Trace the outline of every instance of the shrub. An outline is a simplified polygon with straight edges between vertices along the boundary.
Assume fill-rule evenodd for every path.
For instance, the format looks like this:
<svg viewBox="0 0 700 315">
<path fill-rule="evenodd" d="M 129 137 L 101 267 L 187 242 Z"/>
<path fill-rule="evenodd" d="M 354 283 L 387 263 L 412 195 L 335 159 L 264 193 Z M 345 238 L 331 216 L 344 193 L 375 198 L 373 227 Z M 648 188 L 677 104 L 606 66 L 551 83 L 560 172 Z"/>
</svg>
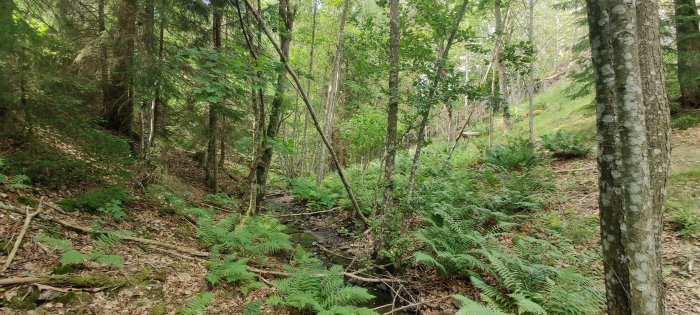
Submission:
<svg viewBox="0 0 700 315">
<path fill-rule="evenodd" d="M 289 183 L 292 188 L 292 194 L 302 199 L 306 204 L 307 208 L 317 211 L 331 208 L 337 204 L 338 204 L 340 195 L 336 193 L 332 193 L 324 186 L 317 188 L 314 181 L 304 178 L 289 179 Z"/>
<path fill-rule="evenodd" d="M 97 211 L 101 208 L 111 205 L 119 205 L 133 200 L 134 198 L 127 190 L 117 187 L 107 187 L 103 188 L 97 188 L 88 190 L 80 196 L 75 198 L 67 198 L 60 201 L 59 203 L 61 207 L 68 211 L 76 209 L 91 212 Z M 107 209 L 105 212 L 109 212 Z"/>
<path fill-rule="evenodd" d="M 19 175 L 7 176 L 1 173 L 0 174 L 0 184 L 8 187 L 9 188 L 25 188 L 29 187 L 24 183 L 29 181 L 29 177 L 25 175 Z M 0 170 L 4 169 L 5 164 L 4 160 L 0 157 Z"/>
<path fill-rule="evenodd" d="M 587 144 L 584 134 L 560 130 L 552 134 L 544 135 L 542 138 L 542 145 L 547 150 L 555 157 L 560 158 L 566 158 L 581 157 L 587 155 L 591 150 L 591 146 Z"/>
<path fill-rule="evenodd" d="M 497 144 L 487 149 L 486 148 L 484 160 L 487 164 L 499 170 L 512 171 L 524 170 L 536 166 L 539 162 L 539 158 L 534 150 L 534 149 L 527 139 L 513 139 L 508 141 L 507 145 L 503 145 Z"/>
<path fill-rule="evenodd" d="M 683 130 L 688 129 L 695 126 L 696 125 L 700 122 L 700 118 L 697 117 L 692 115 L 686 115 L 673 120 L 670 126 L 674 129 Z"/>
<path fill-rule="evenodd" d="M 172 193 L 164 186 L 155 184 L 156 185 L 151 185 L 146 189 L 145 194 L 146 198 L 151 201 L 157 202 L 161 205 L 161 209 L 166 213 L 173 214 L 182 211 L 186 208 L 185 200 L 182 198 Z"/>
</svg>

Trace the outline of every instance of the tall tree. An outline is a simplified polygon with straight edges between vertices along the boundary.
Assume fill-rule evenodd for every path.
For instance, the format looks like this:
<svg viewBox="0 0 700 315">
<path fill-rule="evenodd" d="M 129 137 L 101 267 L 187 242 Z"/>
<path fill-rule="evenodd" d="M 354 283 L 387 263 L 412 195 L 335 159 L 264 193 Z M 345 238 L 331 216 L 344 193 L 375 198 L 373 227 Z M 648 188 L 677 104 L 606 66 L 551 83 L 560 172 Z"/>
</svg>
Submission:
<svg viewBox="0 0 700 315">
<path fill-rule="evenodd" d="M 134 135 L 132 130 L 133 108 L 133 92 L 132 87 L 134 52 L 136 32 L 136 12 L 138 12 L 138 0 L 119 0 L 115 9 L 116 18 L 115 33 L 115 39 L 113 45 L 113 58 L 115 61 L 115 65 L 111 75 L 111 83 L 105 99 L 104 117 L 106 122 L 106 128 L 131 139 Z"/>
<path fill-rule="evenodd" d="M 681 102 L 684 106 L 700 108 L 700 31 L 699 26 L 700 22 L 700 18 L 695 0 L 674 0 L 675 16 L 676 38 L 678 58 L 678 69 L 677 69 L 681 92 Z"/>
<path fill-rule="evenodd" d="M 385 154 L 384 158 L 385 162 L 385 184 L 383 196 L 383 207 L 385 211 L 392 207 L 393 199 L 393 190 L 394 186 L 393 177 L 394 167 L 396 152 L 396 139 L 398 115 L 399 91 L 400 53 L 400 13 L 399 0 L 390 0 L 390 51 L 389 62 L 390 66 L 389 79 L 389 100 L 387 112 L 387 132 L 385 142 Z"/>
<path fill-rule="evenodd" d="M 534 76 L 535 64 L 534 62 L 535 58 L 533 57 L 530 61 L 529 73 L 528 96 L 528 103 L 529 101 L 528 112 L 529 138 L 530 143 L 534 145 L 535 141 L 534 122 L 534 103 L 535 83 Z M 535 0 L 530 0 L 529 3 L 528 28 L 528 37 L 530 44 L 534 46 L 534 14 Z"/>
<path fill-rule="evenodd" d="M 220 104 L 210 102 L 209 107 L 208 143 L 207 150 L 206 175 L 205 182 L 208 189 L 213 192 L 218 192 L 218 167 L 217 158 L 218 120 L 218 108 Z M 221 44 L 223 10 L 224 4 L 217 1 L 216 3 L 212 3 L 212 41 L 214 48 L 217 52 L 221 52 Z"/>
<path fill-rule="evenodd" d="M 15 40 L 15 34 L 13 16 L 13 12 L 15 8 L 15 3 L 11 0 L 0 0 L 0 28 L 3 32 L 0 32 L 0 58 L 7 63 L 0 65 L 0 121 L 3 125 L 2 130 L 0 130 L 0 134 L 5 135 L 13 133 L 13 126 L 11 109 L 14 102 L 12 94 L 13 86 L 11 78 L 11 66 L 8 61 L 10 60 L 14 50 Z"/>
<path fill-rule="evenodd" d="M 596 75 L 596 92 L 598 137 L 599 199 L 601 232 L 608 308 L 608 314 L 663 314 L 663 288 L 660 276 L 659 233 L 661 226 L 660 217 L 656 211 L 653 176 L 666 177 L 665 169 L 655 168 L 660 174 L 650 174 L 650 161 L 657 163 L 648 154 L 660 149 L 653 146 L 667 146 L 666 139 L 649 140 L 649 133 L 657 134 L 656 128 L 648 125 L 649 119 L 663 119 L 663 110 L 648 110 L 651 103 L 663 107 L 664 98 L 642 90 L 650 83 L 663 84 L 663 68 L 660 61 L 660 45 L 657 27 L 649 27 L 658 22 L 658 10 L 651 0 L 628 2 L 623 0 L 609 1 L 588 0 L 588 20 L 594 70 Z M 642 52 L 647 48 L 652 52 Z M 660 153 L 657 159 L 662 160 Z"/>
<path fill-rule="evenodd" d="M 261 159 L 257 166 L 256 175 L 256 179 L 258 188 L 257 195 L 257 206 L 259 207 L 264 196 L 265 190 L 264 189 L 271 164 L 273 152 L 270 140 L 275 141 L 278 135 L 284 100 L 287 82 L 286 77 L 286 69 L 284 67 L 278 75 L 276 91 L 272 101 L 267 129 L 262 142 L 262 154 Z M 286 63 L 289 57 L 289 51 L 292 35 L 294 18 L 296 13 L 294 8 L 291 7 L 288 0 L 280 0 L 278 8 L 281 24 L 279 28 L 280 47 L 283 56 L 280 57 L 282 64 Z"/>
<path fill-rule="evenodd" d="M 444 67 L 451 48 L 465 12 L 469 0 L 464 0 L 458 10 L 454 20 L 444 47 L 435 62 L 435 73 L 429 84 L 430 84 L 424 107 L 420 109 L 420 120 L 418 128 L 417 142 L 408 183 L 408 195 L 411 196 L 413 191 L 416 175 L 421 153 L 425 140 L 425 131 L 428 121 L 429 116 L 433 103 L 436 90 L 443 75 Z"/>
<path fill-rule="evenodd" d="M 332 64 L 331 80 L 326 97 L 324 132 L 326 135 L 330 135 L 332 131 L 333 119 L 335 107 L 337 100 L 337 94 L 340 77 L 340 69 L 343 51 L 343 44 L 346 20 L 349 9 L 349 0 L 344 0 L 344 2 L 339 24 L 339 29 L 336 44 L 336 49 Z M 325 146 L 321 145 L 320 150 L 319 166 L 316 179 L 317 186 L 319 185 L 325 173 L 327 153 Z"/>
</svg>

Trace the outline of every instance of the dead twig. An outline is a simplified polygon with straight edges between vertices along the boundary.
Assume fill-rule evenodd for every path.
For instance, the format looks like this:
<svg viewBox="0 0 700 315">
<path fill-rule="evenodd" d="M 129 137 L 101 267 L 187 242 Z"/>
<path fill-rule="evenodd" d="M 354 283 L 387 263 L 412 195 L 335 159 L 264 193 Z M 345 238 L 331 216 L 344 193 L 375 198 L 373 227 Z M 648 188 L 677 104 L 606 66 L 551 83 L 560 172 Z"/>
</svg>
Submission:
<svg viewBox="0 0 700 315">
<path fill-rule="evenodd" d="M 342 209 L 342 207 L 335 207 L 330 209 L 321 211 L 312 212 L 298 213 L 286 214 L 275 216 L 279 218 L 282 217 L 289 217 L 298 216 L 313 215 L 325 213 L 334 211 L 340 209 Z"/>
<path fill-rule="evenodd" d="M 412 308 L 426 304 L 434 302 L 441 301 L 452 297 L 450 296 L 447 296 L 439 298 L 425 301 L 424 301 L 413 303 L 397 308 L 393 309 L 388 312 L 382 314 L 385 315 L 389 315 L 394 313 L 405 309 Z"/>
<path fill-rule="evenodd" d="M 596 170 L 598 168 L 596 167 L 589 167 L 585 168 L 569 169 L 559 170 L 555 170 L 556 173 L 562 173 L 586 171 Z"/>
<path fill-rule="evenodd" d="M 26 233 L 30 225 L 32 219 L 36 216 L 41 213 L 43 204 L 45 199 L 42 197 L 39 202 L 36 212 L 30 212 L 30 207 L 25 208 L 25 215 L 26 215 L 22 229 L 20 232 L 18 237 L 15 242 L 13 247 L 6 260 L 2 269 L 0 272 L 4 272 L 8 269 L 12 262 Z"/>
</svg>

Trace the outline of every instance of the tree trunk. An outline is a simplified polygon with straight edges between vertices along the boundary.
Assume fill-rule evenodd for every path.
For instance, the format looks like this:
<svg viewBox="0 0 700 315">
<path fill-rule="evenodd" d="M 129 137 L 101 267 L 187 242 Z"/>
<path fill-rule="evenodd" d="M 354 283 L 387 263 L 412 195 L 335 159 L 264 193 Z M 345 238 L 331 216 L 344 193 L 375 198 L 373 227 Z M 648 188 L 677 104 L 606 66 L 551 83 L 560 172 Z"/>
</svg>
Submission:
<svg viewBox="0 0 700 315">
<path fill-rule="evenodd" d="M 608 314 L 663 314 L 663 290 L 659 271 L 661 267 L 658 244 L 659 217 L 656 213 L 652 204 L 655 198 L 651 190 L 649 150 L 646 125 L 645 111 L 647 106 L 653 103 L 657 106 L 665 101 L 642 88 L 653 81 L 657 84 L 663 83 L 663 69 L 660 62 L 660 52 L 657 28 L 643 26 L 658 20 L 658 12 L 654 5 L 627 2 L 620 0 L 607 2 L 594 0 L 588 0 L 588 17 L 593 63 L 596 75 L 596 99 L 597 103 L 599 187 L 600 191 L 599 207 L 608 310 Z M 660 111 L 646 112 L 646 115 L 657 115 Z M 644 36 L 636 34 L 650 32 Z"/>
<path fill-rule="evenodd" d="M 684 106 L 698 108 L 700 108 L 700 31 L 698 26 L 700 21 L 695 0 L 674 0 L 677 51 L 678 53 L 678 79 L 681 91 L 681 102 Z"/>
<path fill-rule="evenodd" d="M 528 109 L 529 140 L 533 146 L 535 142 L 534 121 L 534 87 L 535 83 L 534 78 L 534 72 L 535 68 L 534 57 L 536 56 L 532 56 L 533 58 L 530 62 L 529 76 L 528 97 L 529 104 Z M 528 36 L 530 44 L 534 46 L 534 12 L 535 0 L 530 0 L 529 7 L 528 32 Z"/>
<path fill-rule="evenodd" d="M 145 85 L 147 93 L 141 96 L 141 114 L 142 122 L 140 155 L 142 159 L 146 159 L 153 140 L 156 99 L 158 80 L 157 68 L 155 26 L 155 9 L 152 1 L 147 1 L 144 9 L 143 22 L 143 31 L 142 38 L 144 50 L 143 55 L 143 63 L 144 73 L 139 83 Z"/>
<path fill-rule="evenodd" d="M 298 77 L 291 67 L 288 63 L 281 48 L 276 42 L 270 32 L 265 26 L 259 13 L 253 11 L 253 15 L 258 22 L 259 26 L 265 34 L 280 57 L 286 70 L 292 79 L 296 87 L 297 91 L 301 96 L 312 120 L 314 126 L 319 134 L 321 140 L 326 146 L 337 169 L 338 174 L 352 204 L 355 214 L 361 219 L 364 224 L 369 223 L 362 212 L 358 202 L 346 178 L 335 151 L 323 131 L 316 114 L 305 91 L 304 90 Z M 250 10 L 252 10 L 252 5 L 249 0 L 244 0 L 246 7 Z"/>
<path fill-rule="evenodd" d="M 332 131 L 334 108 L 337 100 L 336 96 L 338 88 L 340 76 L 340 68 L 342 59 L 343 47 L 343 40 L 344 38 L 346 18 L 349 10 L 349 0 L 344 0 L 344 4 L 340 18 L 338 35 L 336 43 L 336 50 L 332 65 L 332 70 L 330 84 L 326 98 L 326 104 L 325 108 L 326 112 L 324 124 L 324 134 L 329 135 Z M 325 174 L 325 170 L 327 155 L 327 151 L 323 144 L 320 148 L 320 157 L 319 166 L 316 178 L 316 184 L 319 186 Z"/>
<path fill-rule="evenodd" d="M 132 124 L 133 108 L 133 97 L 131 89 L 133 74 L 134 44 L 136 33 L 136 15 L 138 4 L 137 0 L 120 0 L 117 4 L 115 9 L 117 18 L 115 27 L 116 31 L 113 52 L 115 62 L 115 66 L 112 72 L 112 81 L 108 92 L 104 116 L 106 124 L 106 128 L 130 139 L 133 138 Z"/>
<path fill-rule="evenodd" d="M 3 125 L 0 131 L 0 135 L 10 135 L 14 134 L 14 127 L 12 110 L 14 102 L 12 76 L 11 66 L 9 62 L 0 69 L 0 122 Z M 10 61 L 10 56 L 14 50 L 15 38 L 14 29 L 13 12 L 16 4 L 11 0 L 0 0 L 0 27 L 3 31 L 0 34 L 0 58 L 5 61 Z"/>
<path fill-rule="evenodd" d="M 415 183 L 417 169 L 418 167 L 421 151 L 425 141 L 425 131 L 435 91 L 442 76 L 443 66 L 448 55 L 461 22 L 469 0 L 464 0 L 456 15 L 453 25 L 445 46 L 435 63 L 435 67 L 436 71 L 429 88 L 428 95 L 426 100 L 425 109 L 421 110 L 420 122 L 418 132 L 416 150 L 413 158 L 411 170 L 408 183 L 408 196 L 411 197 Z"/>
<path fill-rule="evenodd" d="M 209 135 L 207 152 L 206 175 L 205 182 L 208 189 L 214 193 L 218 192 L 218 172 L 217 153 L 218 125 L 218 110 L 219 104 L 213 103 L 209 103 Z M 212 36 L 214 48 L 220 53 L 221 48 L 221 37 L 222 17 L 223 15 L 220 8 L 214 8 L 212 27 Z"/>
<path fill-rule="evenodd" d="M 257 166 L 256 173 L 256 182 L 258 187 L 256 207 L 260 207 L 265 194 L 265 187 L 272 159 L 273 149 L 269 142 L 271 140 L 276 140 L 279 131 L 279 127 L 282 113 L 282 107 L 286 90 L 286 71 L 283 69 L 278 76 L 277 81 L 277 88 L 272 102 L 268 125 L 261 149 L 262 153 L 261 159 Z M 292 38 L 293 25 L 295 12 L 290 7 L 288 0 L 279 0 L 279 15 L 284 25 L 279 31 L 280 43 L 280 48 L 283 54 L 281 62 L 285 63 L 288 58 L 290 45 Z"/>
<path fill-rule="evenodd" d="M 650 277 L 655 277 L 657 295 L 655 303 L 659 312 L 663 312 L 664 296 L 662 268 L 661 235 L 663 228 L 663 217 L 667 183 L 667 176 L 670 164 L 671 142 L 670 114 L 666 86 L 663 59 L 663 54 L 660 44 L 660 33 L 659 10 L 657 2 L 653 0 L 637 0 L 637 30 L 639 46 L 640 70 L 646 120 L 646 133 L 648 144 L 648 158 L 650 178 L 651 204 L 651 210 L 655 219 L 653 220 L 656 251 L 656 258 L 655 273 Z M 695 56 L 700 58 L 700 53 Z M 700 38 L 696 38 L 696 43 Z"/>
<path fill-rule="evenodd" d="M 316 1 L 312 1 L 312 22 L 311 45 L 309 57 L 308 75 L 306 83 L 306 90 L 310 97 L 311 89 L 311 77 L 313 69 L 314 59 L 315 40 L 316 34 L 317 10 L 317 5 Z M 303 143 L 300 162 L 301 166 L 301 172 L 302 176 L 305 175 L 306 156 L 308 144 L 308 124 L 309 114 L 305 111 L 303 130 Z"/>
<path fill-rule="evenodd" d="M 383 208 L 385 212 L 393 206 L 393 193 L 394 185 L 393 176 L 396 151 L 396 139 L 398 116 L 399 88 L 400 54 L 400 4 L 399 0 L 390 0 L 390 51 L 389 62 L 390 66 L 389 81 L 389 101 L 387 113 L 387 131 L 385 143 L 385 155 L 384 159 L 385 167 L 385 184 L 383 196 Z"/>
</svg>

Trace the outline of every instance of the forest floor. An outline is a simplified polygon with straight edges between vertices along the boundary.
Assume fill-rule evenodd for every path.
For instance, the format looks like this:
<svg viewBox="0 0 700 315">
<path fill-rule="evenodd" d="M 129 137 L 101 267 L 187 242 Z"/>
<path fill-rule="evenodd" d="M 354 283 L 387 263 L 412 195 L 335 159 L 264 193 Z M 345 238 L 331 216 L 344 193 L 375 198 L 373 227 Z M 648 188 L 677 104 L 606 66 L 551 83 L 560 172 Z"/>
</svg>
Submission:
<svg viewBox="0 0 700 315">
<path fill-rule="evenodd" d="M 123 270 L 88 262 L 70 271 L 72 275 L 82 275 L 87 277 L 70 279 L 67 283 L 49 285 L 40 281 L 10 286 L 0 286 L 0 296 L 6 303 L 0 310 L 4 314 L 171 314 L 197 293 L 211 290 L 206 281 L 206 258 L 159 246 L 127 241 L 115 247 L 113 252 L 125 258 Z M 327 263 L 341 264 L 348 270 L 363 269 L 369 265 L 369 242 L 361 236 L 350 236 L 349 214 L 339 209 L 309 216 L 302 205 L 284 190 L 270 195 L 266 204 L 269 213 L 279 218 L 287 226 L 293 242 L 306 248 Z M 558 175 L 555 195 L 562 197 L 548 202 L 545 213 L 557 213 L 563 217 L 566 232 L 576 243 L 589 248 L 597 248 L 597 183 L 594 158 L 551 162 Z M 456 294 L 475 296 L 466 278 L 439 276 L 435 271 L 410 267 L 400 278 L 411 282 L 404 284 L 351 282 L 365 286 L 378 297 L 369 307 L 378 307 L 379 313 L 392 311 L 390 304 L 395 299 L 407 303 L 424 302 L 419 307 L 421 314 L 451 314 L 457 308 L 450 296 Z M 664 266 L 669 314 L 700 314 L 700 275 L 695 265 L 700 261 L 700 245 L 696 239 L 684 238 L 673 223 L 666 223 L 664 231 Z M 209 250 L 197 239 L 195 226 L 184 217 L 165 213 L 142 197 L 128 204 L 128 218 L 120 221 L 108 219 L 101 226 L 109 230 L 126 230 L 137 236 L 204 252 Z M 51 233 L 69 241 L 76 250 L 87 253 L 95 246 L 89 234 L 61 227 L 41 218 L 34 218 L 11 267 L 2 275 L 2 279 L 36 277 L 65 272 L 56 269 L 59 258 L 57 252 L 33 240 L 36 235 Z M 700 126 L 674 133 L 669 199 L 682 198 L 698 199 L 699 176 L 680 176 L 700 166 Z M 189 192 L 193 202 L 206 203 L 204 188 L 190 183 L 203 183 L 203 172 L 189 156 L 174 150 L 165 154 L 171 180 Z M 206 313 L 213 314 L 242 314 L 247 303 L 266 297 L 273 289 L 264 287 L 244 296 L 231 287 L 217 286 L 213 290 L 218 294 Z M 9 205 L 20 205 L 28 199 L 46 198 L 46 202 L 58 202 L 61 198 L 78 193 L 75 187 L 64 187 L 60 189 L 1 189 L 0 202 Z M 10 247 L 22 228 L 24 215 L 0 210 L 0 234 L 5 248 Z M 82 212 L 67 213 L 51 207 L 44 207 L 43 213 L 84 227 L 91 227 L 98 217 Z M 392 266 L 384 266 L 371 272 L 386 278 L 394 278 Z M 281 256 L 264 262 L 266 267 L 279 267 L 283 260 Z M 234 173 L 223 185 L 233 185 L 238 177 Z M 265 282 L 272 277 L 263 273 L 258 276 Z M 4 261 L 7 254 L 6 250 L 0 252 L 0 261 Z M 600 272 L 601 266 L 595 265 L 590 270 Z M 278 310 L 266 310 L 270 314 L 281 314 Z M 99 283 L 85 286 L 86 280 Z"/>
</svg>

